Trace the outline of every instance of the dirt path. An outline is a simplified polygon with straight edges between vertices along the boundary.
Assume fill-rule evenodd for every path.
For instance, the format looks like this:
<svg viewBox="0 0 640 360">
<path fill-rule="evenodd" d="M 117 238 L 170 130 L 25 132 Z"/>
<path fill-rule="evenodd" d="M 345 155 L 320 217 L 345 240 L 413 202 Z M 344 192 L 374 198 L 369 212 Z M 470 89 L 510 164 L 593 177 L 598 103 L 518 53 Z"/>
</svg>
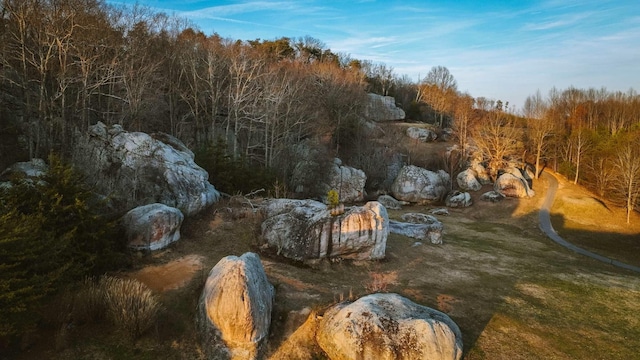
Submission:
<svg viewBox="0 0 640 360">
<path fill-rule="evenodd" d="M 552 226 L 550 216 L 550 210 L 555 198 L 556 193 L 558 189 L 558 182 L 555 176 L 545 171 L 543 175 L 549 182 L 549 187 L 544 202 L 539 211 L 539 217 L 540 229 L 552 240 L 562 246 L 582 255 L 625 269 L 640 273 L 640 267 L 633 266 L 586 250 L 568 242 L 566 240 L 559 236 Z"/>
</svg>

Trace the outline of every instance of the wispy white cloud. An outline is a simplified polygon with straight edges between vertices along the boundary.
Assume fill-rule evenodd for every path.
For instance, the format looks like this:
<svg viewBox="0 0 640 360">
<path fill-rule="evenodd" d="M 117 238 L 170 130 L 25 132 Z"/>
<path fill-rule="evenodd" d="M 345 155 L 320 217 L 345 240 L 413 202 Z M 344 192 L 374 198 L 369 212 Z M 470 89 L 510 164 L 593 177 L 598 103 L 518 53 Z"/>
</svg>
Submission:
<svg viewBox="0 0 640 360">
<path fill-rule="evenodd" d="M 228 5 L 212 6 L 195 10 L 182 12 L 181 15 L 192 18 L 213 17 L 226 17 L 234 15 L 267 11 L 291 11 L 299 8 L 299 3 L 287 1 L 282 2 L 256 1 L 254 2 L 246 2 Z"/>
<path fill-rule="evenodd" d="M 523 30 L 528 31 L 549 30 L 559 28 L 568 27 L 577 24 L 594 15 L 594 12 L 586 12 L 584 13 L 574 14 L 570 16 L 565 15 L 561 16 L 555 16 L 549 19 L 545 19 L 540 22 L 534 23 L 528 23 L 524 25 Z"/>
</svg>

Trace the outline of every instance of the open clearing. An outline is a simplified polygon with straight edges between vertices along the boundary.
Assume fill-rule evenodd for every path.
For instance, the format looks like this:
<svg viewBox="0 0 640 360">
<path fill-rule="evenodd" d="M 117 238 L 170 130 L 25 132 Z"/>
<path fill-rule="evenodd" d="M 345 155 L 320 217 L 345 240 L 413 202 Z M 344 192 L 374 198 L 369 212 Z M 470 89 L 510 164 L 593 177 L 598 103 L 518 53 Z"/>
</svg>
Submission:
<svg viewBox="0 0 640 360">
<path fill-rule="evenodd" d="M 415 245 L 415 240 L 392 234 L 388 238 L 386 259 L 378 262 L 323 262 L 313 266 L 302 266 L 265 253 L 260 254 L 270 280 L 276 287 L 276 299 L 269 350 L 272 355 L 305 319 L 307 307 L 319 311 L 335 302 L 375 291 L 397 292 L 418 303 L 445 311 L 460 327 L 463 334 L 466 359 L 629 359 L 637 357 L 640 346 L 640 279 L 638 275 L 572 253 L 543 236 L 537 225 L 537 210 L 544 196 L 546 184 L 542 180 L 533 182 L 537 197 L 523 200 L 508 199 L 496 204 L 478 201 L 477 197 L 486 189 L 474 194 L 475 205 L 465 209 L 450 209 L 450 216 L 438 216 L 445 226 L 444 245 Z M 193 326 L 196 303 L 208 271 L 224 256 L 241 254 L 247 251 L 259 252 L 259 216 L 226 204 L 220 204 L 213 210 L 183 224 L 183 238 L 167 251 L 141 259 L 136 270 L 126 275 L 134 276 L 147 283 L 160 294 L 165 308 L 158 328 L 133 344 L 106 330 L 86 327 L 74 329 L 65 349 L 59 351 L 45 350 L 25 354 L 24 358 L 41 357 L 87 359 L 192 359 L 202 357 Z M 581 202 L 590 195 L 563 184 L 558 195 L 572 198 L 558 204 Z M 398 219 L 403 212 L 427 212 L 429 207 L 408 207 L 400 211 L 390 211 L 390 217 Z M 566 219 L 572 219 L 567 206 L 552 211 Z M 607 231 L 619 231 L 637 239 L 638 234 L 612 226 Z M 595 224 L 600 217 L 599 212 L 585 212 Z"/>
</svg>

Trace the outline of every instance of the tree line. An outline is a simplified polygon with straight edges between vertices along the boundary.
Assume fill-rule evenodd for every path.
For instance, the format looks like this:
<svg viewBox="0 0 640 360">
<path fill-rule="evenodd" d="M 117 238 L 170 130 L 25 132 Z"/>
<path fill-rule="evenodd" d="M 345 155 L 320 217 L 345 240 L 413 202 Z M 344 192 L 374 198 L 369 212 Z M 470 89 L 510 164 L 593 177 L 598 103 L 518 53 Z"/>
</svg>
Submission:
<svg viewBox="0 0 640 360">
<path fill-rule="evenodd" d="M 354 128 L 364 105 L 366 90 L 388 92 L 392 73 L 385 65 L 351 59 L 348 55 L 334 53 L 319 40 L 309 37 L 242 41 L 223 38 L 216 34 L 208 36 L 181 19 L 150 11 L 141 7 L 119 8 L 98 0 L 1 0 L 0 75 L 3 128 L 17 132 L 30 158 L 41 157 L 52 151 L 63 153 L 73 147 L 74 133 L 82 132 L 99 120 L 109 125 L 117 123 L 132 131 L 162 131 L 180 138 L 193 148 L 210 145 L 221 138 L 228 146 L 232 158 L 243 157 L 263 166 L 274 167 L 292 145 L 306 138 L 327 136 L 337 151 L 349 138 L 344 133 Z"/>
<path fill-rule="evenodd" d="M 441 126 L 452 126 L 455 130 L 463 164 L 468 161 L 473 152 L 478 153 L 487 164 L 491 176 L 495 179 L 499 170 L 518 162 L 532 164 L 536 171 L 536 178 L 545 167 L 550 167 L 573 181 L 589 188 L 601 197 L 614 201 L 627 210 L 627 223 L 631 214 L 640 202 L 640 96 L 632 89 L 625 92 L 608 90 L 604 88 L 579 89 L 572 87 L 562 90 L 553 87 L 545 98 L 539 91 L 527 97 L 522 109 L 509 109 L 509 104 L 481 97 L 475 99 L 468 94 L 457 92 L 455 80 L 445 67 L 434 67 L 423 82 L 419 84 L 417 98 L 421 104 L 429 106 L 434 116 L 432 121 Z"/>
<path fill-rule="evenodd" d="M 605 89 L 552 89 L 545 98 L 539 92 L 527 99 L 523 109 L 509 108 L 509 103 L 459 92 L 454 76 L 443 66 L 437 66 L 417 82 L 396 74 L 391 67 L 333 52 L 320 40 L 310 37 L 241 41 L 204 34 L 185 20 L 139 7 L 119 7 L 106 4 L 103 0 L 0 0 L 0 122 L 5 148 L 0 146 L 1 157 L 10 158 L 17 148 L 25 148 L 29 158 L 43 157 L 54 151 L 64 156 L 73 150 L 76 133 L 85 131 L 93 123 L 120 124 L 127 130 L 151 132 L 161 131 L 178 137 L 193 149 L 204 149 L 224 145 L 228 158 L 276 171 L 286 181 L 296 161 L 296 145 L 311 138 L 320 142 L 328 156 L 344 156 L 365 151 L 361 119 L 368 92 L 393 96 L 411 120 L 429 122 L 441 128 L 453 127 L 460 150 L 460 164 L 467 162 L 474 149 L 482 155 L 494 177 L 511 160 L 531 162 L 538 170 L 547 165 L 631 210 L 638 204 L 638 129 L 640 121 L 640 100 L 636 92 L 610 92 Z"/>
</svg>

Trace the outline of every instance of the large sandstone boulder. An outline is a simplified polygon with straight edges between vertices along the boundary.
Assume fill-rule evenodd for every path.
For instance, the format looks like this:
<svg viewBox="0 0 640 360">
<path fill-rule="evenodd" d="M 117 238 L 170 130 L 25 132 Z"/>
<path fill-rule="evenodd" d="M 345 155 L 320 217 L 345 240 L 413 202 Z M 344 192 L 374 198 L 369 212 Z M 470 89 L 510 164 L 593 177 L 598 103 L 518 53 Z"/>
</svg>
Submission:
<svg viewBox="0 0 640 360">
<path fill-rule="evenodd" d="M 155 203 L 138 207 L 131 210 L 123 216 L 121 221 L 124 227 L 129 247 L 136 250 L 141 250 L 152 251 L 161 249 L 180 239 L 180 228 L 184 218 L 182 213 L 179 209 L 173 208 L 159 203 Z"/>
<path fill-rule="evenodd" d="M 157 202 L 180 209 L 186 215 L 191 215 L 199 212 L 211 205 L 219 199 L 220 194 L 208 181 L 209 174 L 194 162 L 194 154 L 176 138 L 166 134 L 149 135 L 141 132 L 126 132 L 118 124 L 108 128 L 102 122 L 90 127 L 88 134 L 81 136 L 75 162 L 82 167 L 91 182 L 104 194 L 109 194 L 125 202 L 128 207 Z"/>
<path fill-rule="evenodd" d="M 472 169 L 468 169 L 459 173 L 456 178 L 458 185 L 462 190 L 467 191 L 477 191 L 481 189 L 482 185 L 477 178 L 478 173 Z"/>
<path fill-rule="evenodd" d="M 0 173 L 0 181 L 9 181 L 14 176 L 29 178 L 33 179 L 45 175 L 48 171 L 48 167 L 44 160 L 36 158 L 26 162 L 18 162 L 12 165 Z"/>
<path fill-rule="evenodd" d="M 396 234 L 405 236 L 423 241 L 428 241 L 433 244 L 442 244 L 442 235 L 443 225 L 439 222 L 431 224 L 421 224 L 401 222 L 390 220 L 389 225 L 390 232 Z"/>
<path fill-rule="evenodd" d="M 463 207 L 468 207 L 472 205 L 472 198 L 468 192 L 452 191 L 447 197 L 445 201 L 446 206 L 454 208 Z"/>
<path fill-rule="evenodd" d="M 388 232 L 388 225 L 389 221 L 386 209 L 377 202 L 368 202 L 364 206 L 348 208 L 343 214 L 336 216 L 331 215 L 325 204 L 311 200 L 274 199 L 262 209 L 266 218 L 262 224 L 262 235 L 268 247 L 272 248 L 285 257 L 300 261 L 327 258 L 336 258 L 360 260 L 384 259 Z"/>
<path fill-rule="evenodd" d="M 443 225 L 435 216 L 419 213 L 406 213 L 401 216 L 402 222 L 390 220 L 390 232 L 401 235 L 424 241 L 428 241 L 433 244 L 442 244 L 442 239 Z"/>
<path fill-rule="evenodd" d="M 527 180 L 518 169 L 512 169 L 500 175 L 494 184 L 494 190 L 504 195 L 504 196 L 522 198 L 535 196 L 535 192 L 530 187 Z"/>
<path fill-rule="evenodd" d="M 378 122 L 385 121 L 402 120 L 406 117 L 404 110 L 403 110 L 395 105 L 395 99 L 392 97 L 369 93 L 368 96 L 368 101 L 365 110 L 365 117 L 366 119 Z"/>
<path fill-rule="evenodd" d="M 418 140 L 422 142 L 431 142 L 437 140 L 437 134 L 433 131 L 429 129 L 414 127 L 409 127 L 406 131 L 407 136 L 414 140 Z"/>
<path fill-rule="evenodd" d="M 450 178 L 448 174 L 442 170 L 434 172 L 413 165 L 409 165 L 403 167 L 391 187 L 392 195 L 399 200 L 417 203 L 426 203 L 443 199 L 446 195 L 448 191 L 450 182 Z"/>
<path fill-rule="evenodd" d="M 488 170 L 484 165 L 481 157 L 475 157 L 471 160 L 469 169 L 473 171 L 478 182 L 482 185 L 492 184 L 492 180 Z"/>
<path fill-rule="evenodd" d="M 355 168 L 343 165 L 341 159 L 335 158 L 332 167 L 330 181 L 327 187 L 327 191 L 333 189 L 339 192 L 340 197 L 340 201 L 350 203 L 364 200 L 364 190 L 367 177 L 363 171 Z"/>
<path fill-rule="evenodd" d="M 330 359 L 366 359 L 389 360 L 407 359 L 456 360 L 461 358 L 463 349 L 461 332 L 456 324 L 446 314 L 430 308 L 416 304 L 397 294 L 374 294 L 363 297 L 351 303 L 340 303 L 326 310 L 318 328 L 316 338 L 319 345 Z"/>
<path fill-rule="evenodd" d="M 208 359 L 260 359 L 264 355 L 270 325 L 275 293 L 274 287 L 269 283 L 259 257 L 254 253 L 246 253 L 239 257 L 228 256 L 220 260 L 210 271 L 198 304 L 197 317 L 197 323 L 203 349 Z"/>
</svg>

